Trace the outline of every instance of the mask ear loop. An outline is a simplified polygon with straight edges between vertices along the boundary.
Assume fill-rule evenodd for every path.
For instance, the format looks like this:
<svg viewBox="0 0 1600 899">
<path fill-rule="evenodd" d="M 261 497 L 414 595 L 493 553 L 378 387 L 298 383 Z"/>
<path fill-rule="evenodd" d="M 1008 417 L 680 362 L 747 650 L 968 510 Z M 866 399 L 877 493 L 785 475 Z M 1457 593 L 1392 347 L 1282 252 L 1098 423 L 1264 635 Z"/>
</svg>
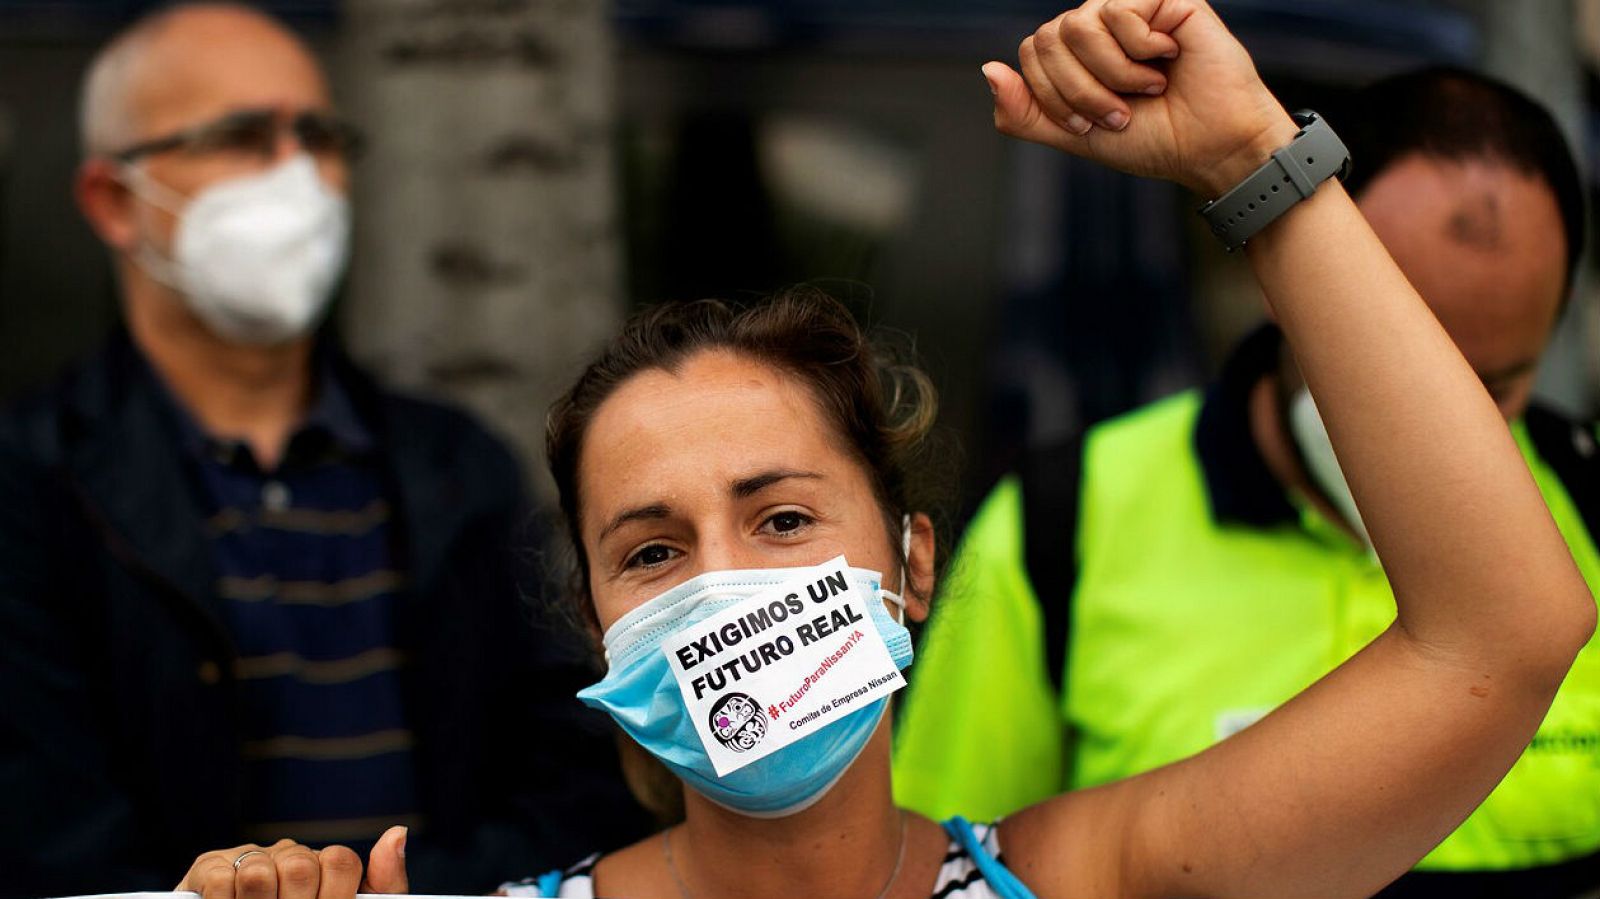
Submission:
<svg viewBox="0 0 1600 899">
<path fill-rule="evenodd" d="M 135 196 L 154 207 L 168 213 L 181 221 L 188 199 L 155 179 L 134 163 L 123 163 L 118 167 L 116 178 Z M 141 234 L 137 247 L 131 255 L 133 262 L 155 281 L 179 293 L 184 291 L 180 265 L 172 258 L 158 250 Z"/>
<path fill-rule="evenodd" d="M 117 179 L 136 196 L 156 207 L 175 216 L 180 216 L 189 199 L 152 177 L 135 163 L 123 163 L 117 169 Z"/>
<path fill-rule="evenodd" d="M 879 593 L 882 599 L 886 599 L 895 605 L 898 611 L 897 622 L 903 626 L 905 622 L 905 612 L 906 602 L 904 595 L 908 588 L 908 564 L 910 548 L 912 539 L 911 524 L 911 516 L 907 514 L 902 517 L 902 552 L 899 569 L 900 579 L 900 592 L 896 593 L 880 588 Z"/>
</svg>

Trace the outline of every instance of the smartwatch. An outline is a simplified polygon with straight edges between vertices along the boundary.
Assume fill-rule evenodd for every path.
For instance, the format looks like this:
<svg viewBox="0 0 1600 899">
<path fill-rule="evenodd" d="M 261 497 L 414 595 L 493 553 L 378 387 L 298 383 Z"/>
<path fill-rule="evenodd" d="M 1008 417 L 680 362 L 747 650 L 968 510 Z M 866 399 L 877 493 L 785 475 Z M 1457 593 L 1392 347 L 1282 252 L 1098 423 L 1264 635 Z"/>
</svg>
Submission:
<svg viewBox="0 0 1600 899">
<path fill-rule="evenodd" d="M 1349 151 L 1323 118 L 1308 110 L 1294 112 L 1293 117 L 1300 129 L 1287 145 L 1275 151 L 1260 168 L 1221 197 L 1206 203 L 1198 211 L 1227 250 L 1231 252 L 1298 203 L 1312 195 L 1320 184 L 1332 177 L 1344 178 L 1350 167 Z"/>
</svg>

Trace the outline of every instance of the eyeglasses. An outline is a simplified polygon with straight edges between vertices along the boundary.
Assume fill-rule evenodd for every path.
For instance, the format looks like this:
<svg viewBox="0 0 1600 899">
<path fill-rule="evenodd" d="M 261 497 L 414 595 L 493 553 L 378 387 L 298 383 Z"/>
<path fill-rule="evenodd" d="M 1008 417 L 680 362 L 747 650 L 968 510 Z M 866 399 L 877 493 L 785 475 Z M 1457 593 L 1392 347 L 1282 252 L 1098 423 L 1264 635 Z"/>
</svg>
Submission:
<svg viewBox="0 0 1600 899">
<path fill-rule="evenodd" d="M 308 110 L 288 117 L 276 109 L 250 109 L 233 112 L 211 122 L 190 127 L 165 136 L 138 143 L 112 154 L 113 159 L 126 163 L 145 156 L 175 151 L 193 155 L 222 154 L 249 155 L 269 159 L 275 155 L 279 135 L 286 129 L 293 134 L 303 149 L 315 156 L 341 156 L 348 160 L 359 156 L 364 139 L 354 126 L 327 113 Z"/>
</svg>

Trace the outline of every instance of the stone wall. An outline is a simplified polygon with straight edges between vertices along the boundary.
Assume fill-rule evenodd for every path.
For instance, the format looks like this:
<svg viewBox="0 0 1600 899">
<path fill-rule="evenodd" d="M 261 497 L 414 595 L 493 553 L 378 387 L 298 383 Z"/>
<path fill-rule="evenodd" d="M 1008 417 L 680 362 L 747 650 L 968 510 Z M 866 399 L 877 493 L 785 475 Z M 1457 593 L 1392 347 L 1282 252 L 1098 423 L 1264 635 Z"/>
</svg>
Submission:
<svg viewBox="0 0 1600 899">
<path fill-rule="evenodd" d="M 357 228 L 351 290 L 340 323 L 355 355 L 394 385 L 450 398 L 470 407 L 515 446 L 540 492 L 550 496 L 541 456 L 545 410 L 589 352 L 616 328 L 622 306 L 612 152 L 613 62 L 605 5 L 597 0 L 347 0 L 338 75 L 343 102 L 368 131 L 371 145 L 356 170 Z"/>
</svg>

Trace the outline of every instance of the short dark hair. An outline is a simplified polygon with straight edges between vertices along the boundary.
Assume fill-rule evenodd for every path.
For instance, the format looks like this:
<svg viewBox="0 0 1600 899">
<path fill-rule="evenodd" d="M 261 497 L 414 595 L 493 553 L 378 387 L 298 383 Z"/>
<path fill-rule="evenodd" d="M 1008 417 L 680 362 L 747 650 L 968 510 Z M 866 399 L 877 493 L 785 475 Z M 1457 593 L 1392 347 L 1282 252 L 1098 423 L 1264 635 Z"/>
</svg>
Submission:
<svg viewBox="0 0 1600 899">
<path fill-rule="evenodd" d="M 1567 142 L 1547 108 L 1521 91 L 1486 75 L 1455 67 L 1430 67 L 1382 79 L 1354 93 L 1328 117 L 1350 149 L 1353 166 L 1345 186 L 1355 198 L 1388 166 L 1415 153 L 1455 161 L 1479 159 L 1502 163 L 1515 170 L 1544 180 L 1557 203 L 1566 240 L 1567 282 L 1569 289 L 1585 241 L 1585 210 L 1582 180 Z"/>
</svg>

